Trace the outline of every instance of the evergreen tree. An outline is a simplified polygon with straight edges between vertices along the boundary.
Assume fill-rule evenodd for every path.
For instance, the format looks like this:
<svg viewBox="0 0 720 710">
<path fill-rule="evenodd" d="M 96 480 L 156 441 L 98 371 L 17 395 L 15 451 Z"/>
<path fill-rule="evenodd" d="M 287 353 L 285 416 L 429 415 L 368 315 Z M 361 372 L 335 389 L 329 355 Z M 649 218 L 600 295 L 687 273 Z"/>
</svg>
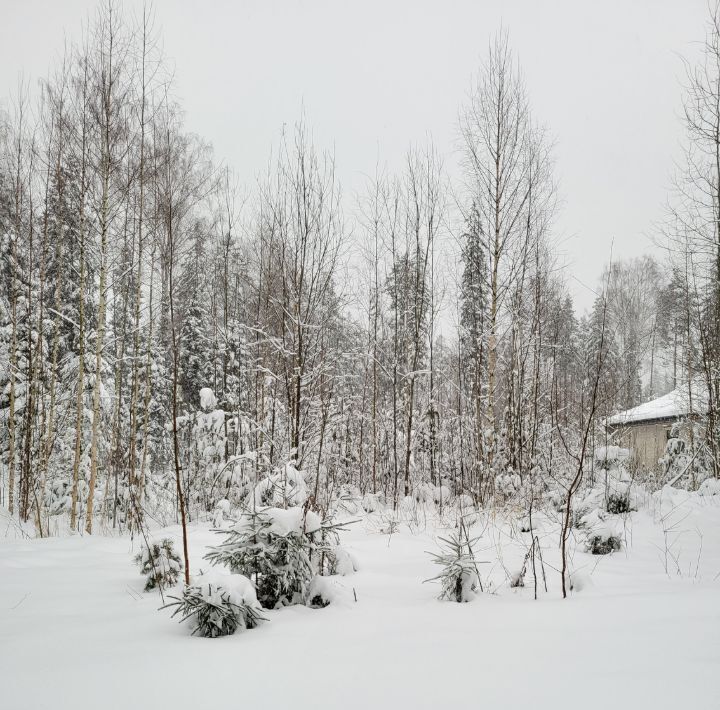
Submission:
<svg viewBox="0 0 720 710">
<path fill-rule="evenodd" d="M 605 301 L 603 297 L 599 295 L 595 299 L 590 316 L 583 321 L 583 386 L 586 390 L 591 387 L 598 372 L 598 366 L 601 366 L 601 375 L 597 393 L 598 411 L 606 415 L 617 409 L 617 402 L 619 387 L 618 356 L 615 342 L 608 322 Z M 585 391 L 585 398 L 589 399 L 589 391 Z"/>
<path fill-rule="evenodd" d="M 426 280 L 422 271 L 422 267 L 413 256 L 405 253 L 398 257 L 386 282 L 386 291 L 390 298 L 390 308 L 398 316 L 398 340 L 399 360 L 405 372 L 410 370 L 415 359 L 421 364 L 424 360 L 427 350 L 427 341 L 429 310 L 429 297 Z"/>
<path fill-rule="evenodd" d="M 201 388 L 212 384 L 209 370 L 212 366 L 212 361 L 209 357 L 205 324 L 205 314 L 195 296 L 191 296 L 184 311 L 182 324 L 179 337 L 179 384 L 181 389 L 182 399 L 185 405 L 197 409 L 199 405 L 199 392 Z"/>
<path fill-rule="evenodd" d="M 460 290 L 461 307 L 460 320 L 460 337 L 461 359 L 465 377 L 465 382 L 471 397 L 475 429 L 476 466 L 478 465 L 483 449 L 483 433 L 485 416 L 483 399 L 485 394 L 485 362 L 486 352 L 485 343 L 487 323 L 487 293 L 488 283 L 487 262 L 481 216 L 474 201 L 466 220 L 462 251 L 463 272 Z"/>
<path fill-rule="evenodd" d="M 178 377 L 183 403 L 196 411 L 199 406 L 199 392 L 202 387 L 209 387 L 215 391 L 214 373 L 215 353 L 209 328 L 209 312 L 202 274 L 206 261 L 204 243 L 205 236 L 200 222 L 196 221 L 192 227 L 191 247 L 185 258 L 179 284 L 179 299 L 182 304 L 182 322 L 179 333 L 179 370 Z"/>
<path fill-rule="evenodd" d="M 462 251 L 463 272 L 460 290 L 461 308 L 460 318 L 462 355 L 467 367 L 473 393 L 479 394 L 485 355 L 484 341 L 487 318 L 487 288 L 488 284 L 487 257 L 484 245 L 481 218 L 474 202 L 466 220 Z"/>
<path fill-rule="evenodd" d="M 91 307 L 94 299 L 90 298 L 90 292 L 95 276 L 95 259 L 90 249 L 85 249 L 85 293 L 80 293 L 78 278 L 81 257 L 80 238 L 83 217 L 82 213 L 80 177 L 76 166 L 69 160 L 54 171 L 51 178 L 50 193 L 46 215 L 48 238 L 50 249 L 46 275 L 45 295 L 47 306 L 54 311 L 58 310 L 59 347 L 58 360 L 62 361 L 67 357 L 77 356 L 79 349 L 79 300 L 84 298 L 86 326 L 89 331 L 95 328 L 97 316 L 95 310 Z"/>
</svg>

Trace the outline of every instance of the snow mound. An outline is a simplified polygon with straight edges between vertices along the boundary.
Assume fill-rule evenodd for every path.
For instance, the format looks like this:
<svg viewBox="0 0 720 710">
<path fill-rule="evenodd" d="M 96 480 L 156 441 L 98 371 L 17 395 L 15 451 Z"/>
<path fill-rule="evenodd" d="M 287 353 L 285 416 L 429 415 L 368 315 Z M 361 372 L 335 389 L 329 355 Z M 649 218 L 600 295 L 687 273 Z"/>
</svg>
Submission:
<svg viewBox="0 0 720 710">
<path fill-rule="evenodd" d="M 609 468 L 620 464 L 628 459 L 630 455 L 629 449 L 624 448 L 617 446 L 611 445 L 596 448 L 594 454 L 594 459 L 597 465 L 602 468 L 604 467 Z"/>
<path fill-rule="evenodd" d="M 257 515 L 269 523 L 267 531 L 272 534 L 283 537 L 293 534 L 312 533 L 320 529 L 322 524 L 321 517 L 312 511 L 305 512 L 302 507 L 293 507 L 285 509 L 276 507 L 266 507 L 257 510 Z M 246 512 L 235 525 L 234 529 L 238 532 L 243 532 L 252 525 L 252 516 Z"/>
<path fill-rule="evenodd" d="M 348 550 L 338 545 L 332 551 L 333 563 L 332 565 L 334 573 L 343 576 L 348 576 L 359 570 L 359 564 L 355 555 Z"/>
<path fill-rule="evenodd" d="M 227 593 L 231 602 L 239 606 L 246 605 L 253 607 L 259 607 L 257 600 L 255 589 L 251 581 L 243 575 L 231 573 L 221 568 L 214 568 L 200 574 L 194 575 L 191 579 L 191 584 L 197 586 L 205 587 L 210 584 L 213 588 L 220 588 Z"/>
<path fill-rule="evenodd" d="M 205 387 L 200 389 L 199 393 L 200 399 L 200 405 L 203 410 L 207 411 L 214 410 L 217 405 L 217 399 L 211 388 Z"/>
<path fill-rule="evenodd" d="M 720 479 L 709 478 L 703 481 L 698 490 L 698 495 L 703 496 L 713 496 L 720 495 Z"/>
<path fill-rule="evenodd" d="M 254 507 L 268 506 L 273 505 L 277 506 L 281 505 L 300 506 L 307 500 L 308 496 L 307 484 L 303 472 L 297 469 L 293 464 L 289 462 L 277 472 L 261 480 L 255 485 L 248 498 L 248 504 Z"/>
</svg>

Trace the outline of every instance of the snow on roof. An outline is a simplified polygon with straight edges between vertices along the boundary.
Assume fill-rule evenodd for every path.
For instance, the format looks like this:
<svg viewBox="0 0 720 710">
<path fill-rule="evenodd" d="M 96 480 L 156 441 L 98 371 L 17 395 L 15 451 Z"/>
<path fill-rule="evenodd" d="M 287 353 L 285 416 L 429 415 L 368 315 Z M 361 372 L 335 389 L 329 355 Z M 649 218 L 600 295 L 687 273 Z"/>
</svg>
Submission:
<svg viewBox="0 0 720 710">
<path fill-rule="evenodd" d="M 690 388 L 687 384 L 675 389 L 665 395 L 630 409 L 617 413 L 606 420 L 607 425 L 620 425 L 654 420 L 673 419 L 692 413 L 708 413 L 708 403 L 707 390 L 701 379 L 697 378 L 692 381 Z"/>
</svg>

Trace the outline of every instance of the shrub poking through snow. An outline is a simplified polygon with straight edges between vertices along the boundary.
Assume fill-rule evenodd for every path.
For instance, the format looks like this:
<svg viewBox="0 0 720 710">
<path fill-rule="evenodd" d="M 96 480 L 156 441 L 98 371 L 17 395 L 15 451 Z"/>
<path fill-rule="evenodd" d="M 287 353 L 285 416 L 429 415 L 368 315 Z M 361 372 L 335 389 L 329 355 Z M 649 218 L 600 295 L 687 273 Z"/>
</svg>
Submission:
<svg viewBox="0 0 720 710">
<path fill-rule="evenodd" d="M 299 507 L 287 508 L 266 508 L 245 512 L 234 526 L 222 532 L 226 537 L 224 542 L 212 549 L 204 558 L 215 565 L 226 565 L 232 572 L 244 575 L 254 582 L 258 600 L 264 608 L 276 608 L 293 604 L 305 603 L 310 582 L 318 572 L 322 572 L 331 543 L 337 543 L 337 531 L 340 527 L 329 522 L 323 523 L 318 515 Z"/>
<path fill-rule="evenodd" d="M 315 609 L 324 608 L 333 602 L 333 590 L 329 579 L 318 575 L 314 577 L 309 586 L 307 597 L 307 606 Z"/>
<path fill-rule="evenodd" d="M 600 470 L 604 470 L 613 471 L 624 467 L 630 456 L 630 450 L 616 446 L 598 446 L 594 452 L 595 467 Z"/>
<path fill-rule="evenodd" d="M 591 529 L 592 525 L 606 518 L 606 514 L 615 515 L 627 514 L 638 509 L 638 490 L 632 481 L 632 477 L 626 466 L 629 456 L 629 450 L 614 446 L 596 448 L 594 466 L 597 480 L 592 487 L 587 490 L 583 498 L 577 505 L 573 513 L 573 527 Z"/>
<path fill-rule="evenodd" d="M 518 588 L 525 587 L 525 580 L 526 568 L 524 567 L 510 575 L 510 588 Z"/>
<path fill-rule="evenodd" d="M 585 547 L 587 552 L 596 555 L 605 555 L 621 549 L 622 543 L 620 536 L 614 531 L 610 529 L 596 529 L 588 534 Z"/>
<path fill-rule="evenodd" d="M 573 572 L 570 576 L 570 590 L 574 592 L 579 592 L 592 585 L 591 577 L 588 573 L 579 571 L 580 572 Z"/>
<path fill-rule="evenodd" d="M 496 493 L 502 496 L 506 501 L 513 497 L 520 491 L 522 484 L 522 480 L 519 474 L 511 468 L 506 472 L 498 474 L 495 478 L 495 487 Z"/>
<path fill-rule="evenodd" d="M 442 550 L 440 553 L 431 553 L 434 562 L 441 566 L 442 570 L 437 576 L 425 581 L 439 581 L 441 585 L 441 592 L 438 599 L 460 602 L 469 602 L 475 597 L 476 590 L 481 587 L 477 565 L 472 549 L 472 544 L 475 540 L 470 540 L 466 534 L 463 538 L 462 528 L 460 532 L 454 532 L 447 538 L 439 538 Z"/>
<path fill-rule="evenodd" d="M 288 462 L 280 469 L 271 475 L 257 482 L 249 495 L 248 506 L 255 508 L 260 508 L 268 506 L 302 506 L 308 498 L 308 488 L 304 477 L 304 473 L 296 468 L 293 462 Z"/>
<path fill-rule="evenodd" d="M 181 615 L 181 622 L 191 621 L 193 625 L 192 633 L 205 637 L 215 638 L 234 634 L 237 630 L 251 629 L 267 619 L 262 617 L 253 586 L 247 578 L 241 575 L 202 575 L 191 584 L 185 587 L 181 597 L 170 597 L 175 600 L 162 608 L 175 608 L 172 616 Z"/>
<path fill-rule="evenodd" d="M 606 509 L 609 514 L 621 514 L 628 513 L 636 509 L 631 504 L 630 499 L 629 488 L 626 487 L 625 490 L 612 490 L 608 493 L 606 503 Z"/>
<path fill-rule="evenodd" d="M 181 559 L 174 550 L 173 541 L 166 537 L 159 543 L 153 543 L 143 547 L 142 551 L 135 556 L 135 561 L 140 567 L 140 572 L 146 577 L 145 592 L 150 591 L 156 588 L 163 590 L 174 586 L 177 582 L 182 566 Z"/>
<path fill-rule="evenodd" d="M 355 556 L 351 552 L 338 545 L 336 545 L 327 551 L 328 567 L 329 574 L 335 574 L 345 576 L 350 575 L 359 570 L 359 565 Z"/>
</svg>

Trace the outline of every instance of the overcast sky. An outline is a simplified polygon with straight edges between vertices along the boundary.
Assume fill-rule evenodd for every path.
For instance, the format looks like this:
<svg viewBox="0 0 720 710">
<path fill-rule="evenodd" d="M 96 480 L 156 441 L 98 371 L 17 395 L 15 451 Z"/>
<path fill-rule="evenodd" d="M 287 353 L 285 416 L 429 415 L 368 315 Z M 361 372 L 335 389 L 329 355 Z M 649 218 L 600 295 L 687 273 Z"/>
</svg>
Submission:
<svg viewBox="0 0 720 710">
<path fill-rule="evenodd" d="M 454 172 L 458 110 L 487 51 L 488 41 L 503 24 L 522 67 L 536 118 L 548 127 L 556 142 L 556 172 L 564 205 L 556 223 L 561 249 L 579 311 L 591 304 L 592 294 L 579 283 L 595 286 L 612 247 L 615 259 L 651 251 L 653 223 L 660 219 L 682 133 L 680 121 L 682 57 L 697 58 L 707 16 L 707 0 L 515 0 L 355 2 L 304 0 L 211 1 L 155 0 L 154 6 L 166 53 L 174 61 L 178 95 L 185 109 L 188 128 L 213 143 L 217 157 L 229 163 L 248 184 L 266 167 L 271 146 L 276 143 L 283 124 L 295 123 L 303 107 L 318 146 L 334 149 L 344 192 L 349 195 L 362 188 L 365 175 L 374 173 L 377 158 L 395 168 L 411 142 L 423 142 L 429 135 Z M 32 80 L 44 75 L 62 50 L 64 37 L 78 37 L 81 22 L 95 6 L 94 0 L 3 0 L 0 38 L 0 97 L 14 91 L 21 71 Z M 128 11 L 141 7 L 142 1 L 126 0 Z"/>
</svg>

